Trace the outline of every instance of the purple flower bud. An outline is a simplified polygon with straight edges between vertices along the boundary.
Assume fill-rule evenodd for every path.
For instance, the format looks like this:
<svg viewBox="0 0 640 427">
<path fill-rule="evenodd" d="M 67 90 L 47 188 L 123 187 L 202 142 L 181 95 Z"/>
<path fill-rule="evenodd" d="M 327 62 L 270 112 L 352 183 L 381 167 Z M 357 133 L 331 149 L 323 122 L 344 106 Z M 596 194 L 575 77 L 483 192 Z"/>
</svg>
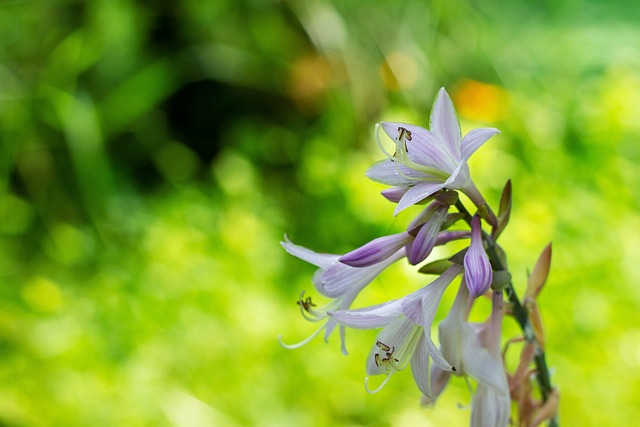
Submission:
<svg viewBox="0 0 640 427">
<path fill-rule="evenodd" d="M 425 260 L 429 255 L 436 244 L 441 225 L 446 218 L 448 207 L 435 202 L 438 207 L 427 222 L 419 230 L 414 240 L 407 249 L 407 256 L 410 264 L 415 265 Z"/>
<path fill-rule="evenodd" d="M 406 232 L 382 237 L 375 239 L 361 247 L 350 252 L 339 258 L 341 263 L 354 267 L 366 267 L 383 261 L 396 252 L 410 241 L 414 237 Z"/>
<path fill-rule="evenodd" d="M 493 278 L 493 272 L 487 255 L 484 249 L 482 238 L 482 234 L 480 218 L 477 215 L 473 217 L 471 224 L 472 232 L 470 245 L 464 257 L 464 275 L 466 283 L 470 293 L 473 297 L 477 297 L 486 293 L 491 285 Z"/>
</svg>

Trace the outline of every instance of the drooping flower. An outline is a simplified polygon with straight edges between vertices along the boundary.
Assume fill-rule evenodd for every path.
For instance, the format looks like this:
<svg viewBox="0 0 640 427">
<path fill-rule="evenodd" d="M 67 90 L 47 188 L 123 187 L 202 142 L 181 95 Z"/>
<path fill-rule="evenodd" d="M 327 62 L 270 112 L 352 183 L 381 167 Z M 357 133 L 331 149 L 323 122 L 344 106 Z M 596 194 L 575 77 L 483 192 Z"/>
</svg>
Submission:
<svg viewBox="0 0 640 427">
<path fill-rule="evenodd" d="M 491 285 L 493 278 L 493 271 L 490 262 L 483 245 L 481 222 L 479 217 L 476 214 L 472 219 L 471 224 L 472 232 L 470 245 L 464 257 L 464 266 L 465 270 L 464 274 L 467 285 L 470 292 L 473 297 L 477 297 L 486 293 Z"/>
<path fill-rule="evenodd" d="M 502 386 L 502 381 L 505 376 L 501 364 L 495 362 L 492 356 L 486 348 L 482 346 L 481 335 L 488 324 L 478 324 L 466 322 L 474 299 L 469 297 L 469 292 L 464 278 L 461 283 L 452 308 L 445 318 L 439 324 L 440 351 L 449 363 L 457 368 L 455 372 L 443 370 L 437 366 L 433 366 L 431 370 L 432 381 L 436 384 L 433 389 L 434 395 L 431 399 L 425 399 L 427 403 L 431 403 L 442 391 L 446 385 L 451 374 L 462 376 L 469 376 L 478 381 L 498 388 Z"/>
<path fill-rule="evenodd" d="M 418 126 L 402 123 L 382 122 L 376 126 L 376 141 L 388 158 L 373 165 L 367 172 L 367 176 L 375 181 L 394 186 L 382 193 L 390 200 L 398 202 L 395 214 L 444 188 L 462 190 L 477 206 L 486 203 L 471 179 L 467 161 L 480 146 L 499 131 L 493 128 L 481 128 L 472 130 L 462 138 L 460 127 L 452 101 L 443 87 L 436 98 L 430 119 L 430 131 Z M 391 154 L 385 150 L 379 138 L 380 126 L 395 143 L 395 153 Z"/>
<path fill-rule="evenodd" d="M 281 342 L 282 345 L 288 348 L 296 348 L 305 344 L 324 330 L 325 342 L 338 324 L 336 320 L 327 316 L 328 311 L 337 309 L 342 310 L 348 309 L 361 290 L 377 277 L 381 272 L 394 262 L 405 256 L 405 251 L 403 247 L 390 254 L 379 262 L 365 267 L 353 267 L 339 262 L 340 255 L 319 253 L 298 245 L 293 244 L 287 237 L 281 244 L 287 252 L 294 256 L 319 267 L 313 277 L 313 283 L 316 290 L 322 295 L 332 300 L 326 306 L 316 309 L 310 297 L 304 298 L 304 293 L 300 295 L 298 303 L 302 314 L 306 319 L 314 322 L 325 321 L 310 337 L 296 344 L 289 345 Z M 342 353 L 347 354 L 345 339 L 345 326 L 339 326 Z"/>
<path fill-rule="evenodd" d="M 501 292 L 495 292 L 492 296 L 492 313 L 480 334 L 481 344 L 487 349 L 495 365 L 499 367 L 501 375 L 494 375 L 491 382 L 481 381 L 479 382 L 472 400 L 471 427 L 506 427 L 509 423 L 511 403 L 508 383 L 500 351 L 501 325 L 503 317 L 503 297 Z"/>
<path fill-rule="evenodd" d="M 403 369 L 410 363 L 415 382 L 424 394 L 431 395 L 431 387 L 429 377 L 430 359 L 442 370 L 452 371 L 456 369 L 442 355 L 431 338 L 430 332 L 439 303 L 445 290 L 452 281 L 462 270 L 461 266 L 454 264 L 430 284 L 400 299 L 362 309 L 329 311 L 329 315 L 342 325 L 358 329 L 372 329 L 383 328 L 379 333 L 366 362 L 366 375 L 386 375 L 384 382 L 374 392 L 378 391 L 394 373 Z"/>
</svg>

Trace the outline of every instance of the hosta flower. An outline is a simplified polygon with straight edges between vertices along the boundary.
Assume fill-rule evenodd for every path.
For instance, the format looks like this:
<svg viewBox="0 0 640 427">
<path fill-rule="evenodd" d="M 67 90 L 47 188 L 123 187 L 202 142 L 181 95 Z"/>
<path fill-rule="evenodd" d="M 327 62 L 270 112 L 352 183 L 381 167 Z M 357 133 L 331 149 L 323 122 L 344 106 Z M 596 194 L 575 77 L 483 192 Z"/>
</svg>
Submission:
<svg viewBox="0 0 640 427">
<path fill-rule="evenodd" d="M 487 348 L 483 347 L 481 336 L 489 324 L 467 323 L 468 314 L 474 299 L 469 299 L 469 291 L 463 279 L 451 310 L 439 325 L 439 335 L 441 346 L 440 351 L 447 361 L 458 369 L 452 374 L 463 376 L 467 375 L 482 383 L 498 389 L 502 387 L 505 376 L 501 363 L 497 363 Z M 431 369 L 432 382 L 434 383 L 432 401 L 444 389 L 452 372 L 440 369 L 437 365 Z"/>
<path fill-rule="evenodd" d="M 500 131 L 493 128 L 481 128 L 472 130 L 462 138 L 460 127 L 452 101 L 443 87 L 436 98 L 430 119 L 430 131 L 418 126 L 401 123 L 383 122 L 376 126 L 376 141 L 388 158 L 373 165 L 367 172 L 367 176 L 375 181 L 394 186 L 383 193 L 388 199 L 398 201 L 395 214 L 444 188 L 462 190 L 476 205 L 485 204 L 484 200 L 471 179 L 467 163 L 471 155 L 485 142 Z M 392 155 L 384 149 L 379 139 L 379 130 L 380 126 L 395 143 L 395 151 Z"/>
<path fill-rule="evenodd" d="M 509 423 L 511 403 L 508 384 L 500 351 L 501 324 L 503 317 L 503 311 L 502 307 L 503 299 L 501 291 L 492 295 L 492 312 L 480 335 L 482 345 L 489 352 L 494 364 L 498 366 L 501 373 L 493 375 L 491 381 L 480 380 L 472 400 L 471 427 L 506 427 Z"/>
<path fill-rule="evenodd" d="M 471 221 L 472 232 L 470 245 L 465 255 L 463 261 L 465 270 L 464 275 L 468 288 L 472 296 L 475 297 L 482 295 L 488 291 L 493 279 L 493 271 L 489 260 L 483 245 L 481 223 L 480 219 L 476 214 Z"/>
<path fill-rule="evenodd" d="M 462 272 L 462 267 L 454 264 L 430 284 L 400 299 L 362 309 L 329 311 L 329 315 L 342 325 L 359 329 L 372 329 L 383 328 L 378 335 L 366 363 L 366 375 L 386 375 L 387 377 L 379 388 L 372 392 L 378 391 L 394 373 L 403 369 L 410 363 L 415 381 L 421 391 L 430 396 L 429 367 L 431 358 L 441 370 L 451 371 L 456 369 L 442 355 L 432 340 L 430 332 L 438 306 L 444 292 L 453 279 Z"/>
<path fill-rule="evenodd" d="M 306 319 L 312 321 L 324 321 L 326 322 L 309 337 L 301 342 L 293 345 L 281 344 L 288 348 L 296 348 L 305 344 L 324 330 L 326 342 L 337 325 L 336 319 L 327 317 L 327 311 L 337 309 L 343 310 L 349 308 L 360 291 L 379 275 L 389 265 L 405 256 L 404 248 L 398 249 L 376 263 L 362 268 L 353 267 L 339 262 L 340 255 L 319 253 L 295 244 L 287 239 L 281 243 L 287 252 L 320 268 L 313 275 L 313 284 L 317 291 L 324 296 L 330 298 L 331 302 L 322 308 L 316 309 L 310 297 L 304 298 L 304 294 L 301 294 L 298 302 L 301 312 Z M 340 326 L 341 349 L 343 353 L 347 353 L 345 341 L 345 328 Z"/>
</svg>

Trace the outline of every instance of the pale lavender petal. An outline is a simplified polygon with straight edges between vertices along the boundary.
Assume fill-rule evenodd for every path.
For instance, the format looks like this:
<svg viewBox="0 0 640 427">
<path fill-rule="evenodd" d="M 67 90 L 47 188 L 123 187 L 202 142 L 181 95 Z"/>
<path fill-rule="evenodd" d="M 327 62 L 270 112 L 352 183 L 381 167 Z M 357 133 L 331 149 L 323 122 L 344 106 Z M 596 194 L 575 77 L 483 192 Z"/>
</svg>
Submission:
<svg viewBox="0 0 640 427">
<path fill-rule="evenodd" d="M 408 190 L 399 202 L 394 211 L 394 215 L 396 215 L 401 211 L 419 202 L 427 197 L 443 188 L 444 184 L 441 182 L 420 182 Z"/>
<path fill-rule="evenodd" d="M 429 221 L 421 227 L 412 244 L 411 249 L 406 255 L 411 265 L 415 265 L 425 260 L 431 252 L 435 245 L 437 240 L 439 231 L 442 224 L 447 215 L 448 207 L 441 206 L 433 215 Z"/>
<path fill-rule="evenodd" d="M 430 118 L 430 129 L 437 137 L 441 139 L 441 142 L 453 158 L 457 160 L 461 160 L 461 134 L 459 122 L 452 102 L 444 88 L 441 88 L 436 98 Z"/>
<path fill-rule="evenodd" d="M 499 390 L 481 383 L 479 383 L 472 400 L 472 405 L 470 427 L 507 427 L 510 422 L 511 402 L 508 387 L 505 379 L 506 388 Z"/>
<path fill-rule="evenodd" d="M 393 187 L 381 191 L 381 194 L 388 200 L 397 204 L 400 200 L 409 189 L 411 187 L 405 186 L 401 186 L 399 187 Z"/>
<path fill-rule="evenodd" d="M 399 129 L 403 128 L 409 131 L 412 139 L 406 141 L 407 155 L 413 162 L 450 173 L 455 167 L 457 163 L 456 158 L 452 157 L 449 151 L 435 135 L 429 131 L 421 127 L 409 124 L 390 122 L 382 122 L 381 125 L 389 137 L 395 140 L 399 133 Z"/>
<path fill-rule="evenodd" d="M 370 375 L 387 374 L 401 370 L 406 366 L 415 350 L 416 345 L 423 334 L 421 328 L 403 316 L 397 317 L 379 332 L 368 356 L 366 364 L 366 373 Z M 380 359 L 387 357 L 388 352 L 394 360 L 389 362 L 385 365 L 378 366 L 376 362 L 375 354 L 379 354 Z M 383 350 L 378 344 L 390 347 L 390 351 Z"/>
<path fill-rule="evenodd" d="M 405 256 L 405 250 L 401 249 L 379 263 L 366 267 L 354 267 L 338 262 L 337 262 L 325 271 L 320 270 L 314 277 L 314 283 L 319 290 L 328 296 L 334 298 L 343 296 L 352 289 L 361 289 L 372 281 L 385 269 L 394 262 Z"/>
<path fill-rule="evenodd" d="M 336 263 L 340 256 L 331 254 L 319 253 L 313 251 L 307 248 L 294 244 L 285 235 L 285 242 L 281 242 L 281 244 L 288 253 L 296 257 L 321 268 L 321 269 L 325 269 Z"/>
<path fill-rule="evenodd" d="M 434 214 L 442 204 L 437 201 L 434 201 L 417 216 L 412 221 L 407 228 L 407 231 L 411 232 L 417 227 L 428 222 Z"/>
<path fill-rule="evenodd" d="M 417 180 L 432 178 L 431 176 L 407 167 L 389 159 L 385 159 L 375 163 L 367 169 L 365 175 L 375 182 L 395 186 L 405 186 L 413 184 Z"/>
<path fill-rule="evenodd" d="M 425 395 L 430 397 L 433 396 L 430 377 L 430 359 L 426 342 L 422 334 L 410 362 L 411 366 L 411 370 L 416 384 L 421 392 Z"/>
<path fill-rule="evenodd" d="M 489 139 L 493 136 L 500 133 L 499 129 L 491 128 L 478 128 L 472 130 L 466 134 L 462 140 L 461 147 L 462 158 L 467 161 L 473 153 Z"/>
<path fill-rule="evenodd" d="M 484 248 L 482 239 L 480 218 L 477 215 L 472 218 L 472 233 L 471 242 L 463 261 L 464 267 L 464 277 L 471 295 L 475 297 L 482 295 L 487 292 L 493 279 L 493 273 L 490 262 Z"/>
<path fill-rule="evenodd" d="M 424 404 L 429 405 L 433 404 L 438 396 L 440 395 L 448 383 L 451 376 L 451 371 L 444 370 L 440 368 L 436 365 L 432 365 L 430 373 L 430 383 L 431 391 L 432 395 L 425 395 L 423 399 Z"/>
<path fill-rule="evenodd" d="M 359 248 L 348 253 L 339 258 L 339 261 L 353 267 L 366 267 L 383 261 L 403 247 L 412 237 L 409 233 L 404 232 L 388 236 L 385 236 L 375 239 Z"/>
<path fill-rule="evenodd" d="M 460 190 L 466 193 L 465 191 L 469 185 L 469 183 L 473 184 L 472 183 L 469 170 L 468 165 L 465 161 L 461 161 L 451 174 L 449 178 L 444 182 L 443 187 L 444 188 L 455 190 Z"/>
<path fill-rule="evenodd" d="M 365 308 L 352 310 L 337 310 L 328 312 L 328 315 L 337 320 L 339 323 L 352 328 L 361 329 L 374 329 L 386 326 L 395 318 L 402 314 L 401 300 L 396 300 L 380 304 Z"/>
</svg>

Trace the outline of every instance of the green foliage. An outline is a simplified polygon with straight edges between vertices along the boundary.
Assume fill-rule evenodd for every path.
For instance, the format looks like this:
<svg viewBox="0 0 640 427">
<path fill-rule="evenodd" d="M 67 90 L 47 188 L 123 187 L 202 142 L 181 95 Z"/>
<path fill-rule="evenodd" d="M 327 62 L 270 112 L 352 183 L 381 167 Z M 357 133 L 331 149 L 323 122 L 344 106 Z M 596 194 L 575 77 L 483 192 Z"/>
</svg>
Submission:
<svg viewBox="0 0 640 427">
<path fill-rule="evenodd" d="M 635 2 L 500 2 L 207 1 L 157 2 L 64 0 L 53 2 L 6 1 L 0 8 L 0 426 L 80 425 L 175 426 L 465 425 L 469 413 L 455 405 L 471 401 L 461 381 L 432 409 L 422 409 L 410 375 L 397 375 L 380 394 L 368 396 L 362 387 L 363 365 L 374 335 L 348 332 L 349 357 L 341 356 L 335 336 L 327 345 L 319 339 L 291 352 L 276 344 L 280 332 L 287 343 L 306 337 L 315 327 L 300 318 L 295 301 L 301 290 L 311 291 L 312 268 L 286 255 L 278 243 L 286 232 L 297 243 L 325 252 L 342 253 L 393 229 L 401 230 L 411 212 L 392 219 L 393 206 L 376 194 L 382 187 L 364 178 L 366 167 L 381 157 L 373 141 L 373 124 L 383 118 L 425 125 L 436 89 L 447 86 L 466 128 L 495 125 L 503 131 L 472 157 L 472 177 L 494 206 L 507 179 L 514 183 L 511 223 L 500 238 L 521 293 L 540 252 L 552 239 L 554 251 L 549 280 L 539 301 L 547 330 L 547 357 L 561 394 L 560 425 L 598 426 L 623 424 L 640 416 L 640 330 L 636 324 L 640 299 L 639 282 L 640 130 L 639 8 Z M 357 305 L 401 295 L 426 279 L 399 266 L 372 284 Z"/>
</svg>

